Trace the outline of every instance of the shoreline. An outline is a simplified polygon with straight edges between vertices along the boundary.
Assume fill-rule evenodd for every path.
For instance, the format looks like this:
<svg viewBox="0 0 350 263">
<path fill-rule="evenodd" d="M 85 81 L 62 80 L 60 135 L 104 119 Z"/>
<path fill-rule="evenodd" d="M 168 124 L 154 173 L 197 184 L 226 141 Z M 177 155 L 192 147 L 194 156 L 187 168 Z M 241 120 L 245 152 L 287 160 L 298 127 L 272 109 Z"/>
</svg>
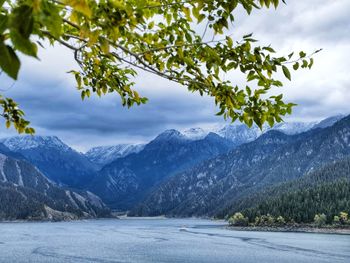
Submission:
<svg viewBox="0 0 350 263">
<path fill-rule="evenodd" d="M 331 234 L 346 235 L 350 235 L 350 226 L 345 227 L 341 227 L 327 226 L 321 228 L 310 225 L 296 225 L 274 226 L 231 226 L 224 220 L 210 219 L 206 218 L 205 220 L 209 220 L 215 222 L 225 222 L 227 225 L 218 225 L 219 228 L 221 228 L 232 231 L 238 231 L 261 232 L 268 232 L 305 233 Z M 162 220 L 173 219 L 164 216 L 150 217 L 134 217 L 121 216 L 117 217 L 97 218 L 83 218 L 71 220 L 57 220 L 59 221 L 51 220 L 0 220 L 0 224 L 15 223 L 54 223 L 87 221 L 110 220 Z M 180 218 L 183 219 L 205 219 L 203 218 Z"/>
<path fill-rule="evenodd" d="M 341 228 L 333 227 L 325 227 L 321 228 L 309 226 L 285 226 L 281 227 L 265 226 L 248 226 L 244 227 L 236 226 L 226 226 L 225 228 L 232 231 L 246 231 L 267 232 L 281 232 L 302 233 L 312 233 L 329 234 L 350 235 L 350 227 Z"/>
</svg>

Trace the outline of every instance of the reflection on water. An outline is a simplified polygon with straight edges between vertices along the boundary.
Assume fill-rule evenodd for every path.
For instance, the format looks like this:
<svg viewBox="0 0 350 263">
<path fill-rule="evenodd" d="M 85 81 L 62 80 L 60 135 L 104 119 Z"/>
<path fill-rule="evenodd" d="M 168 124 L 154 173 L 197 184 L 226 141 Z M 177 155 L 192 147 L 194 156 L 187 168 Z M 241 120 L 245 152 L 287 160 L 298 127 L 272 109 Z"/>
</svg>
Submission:
<svg viewBox="0 0 350 263">
<path fill-rule="evenodd" d="M 207 220 L 189 219 L 124 219 L 120 220 L 99 220 L 51 223 L 0 223 L 0 262 L 142 262 L 299 262 L 350 262 L 350 236 L 338 235 L 296 233 L 242 232 L 226 230 L 223 222 L 215 222 Z"/>
</svg>

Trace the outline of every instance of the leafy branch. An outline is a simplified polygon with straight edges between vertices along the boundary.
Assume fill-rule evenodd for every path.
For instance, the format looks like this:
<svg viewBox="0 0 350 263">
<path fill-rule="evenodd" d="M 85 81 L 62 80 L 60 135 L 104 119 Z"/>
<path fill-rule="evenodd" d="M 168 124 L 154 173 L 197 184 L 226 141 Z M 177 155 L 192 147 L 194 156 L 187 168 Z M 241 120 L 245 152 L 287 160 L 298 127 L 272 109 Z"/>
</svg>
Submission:
<svg viewBox="0 0 350 263">
<path fill-rule="evenodd" d="M 194 0 L 165 0 L 161 1 L 147 0 L 98 1 L 88 0 L 32 0 L 20 1 L 0 0 L 0 68 L 12 78 L 17 79 L 20 67 L 19 52 L 37 58 L 37 43 L 33 41 L 33 37 L 49 40 L 52 44 L 59 43 L 72 51 L 75 59 L 80 67 L 80 71 L 69 71 L 75 76 L 77 88 L 81 93 L 82 100 L 94 93 L 100 96 L 107 93 L 119 93 L 123 105 L 130 107 L 135 104 L 139 105 L 147 102 L 147 98 L 140 96 L 134 88 L 135 84 L 133 80 L 137 73 L 135 69 L 140 69 L 168 80 L 187 86 L 189 91 L 211 96 L 219 109 L 218 114 L 233 121 L 238 120 L 250 126 L 254 123 L 261 127 L 265 121 L 271 125 L 282 120 L 283 116 L 291 113 L 294 103 L 284 103 L 282 94 L 275 96 L 268 96 L 269 91 L 275 87 L 280 87 L 284 84 L 273 76 L 280 71 L 291 81 L 290 64 L 295 71 L 301 68 L 311 68 L 314 62 L 312 58 L 318 51 L 308 55 L 302 51 L 295 56 L 293 52 L 288 56 L 276 56 L 275 50 L 269 46 L 259 46 L 251 34 L 244 36 L 241 41 L 234 41 L 232 37 L 224 34 L 224 29 L 229 29 L 234 21 L 233 11 L 240 6 L 249 14 L 255 9 L 278 7 L 280 0 L 216 0 L 212 1 Z M 233 73 L 242 72 L 246 77 L 246 84 L 242 87 L 221 78 L 223 74 Z M 204 24 L 205 31 L 200 35 L 193 28 L 193 23 Z M 208 33 L 213 36 L 212 41 L 204 41 Z M 17 123 L 19 119 L 9 118 L 10 123 Z M 223 36 L 217 41 L 215 36 Z"/>
</svg>

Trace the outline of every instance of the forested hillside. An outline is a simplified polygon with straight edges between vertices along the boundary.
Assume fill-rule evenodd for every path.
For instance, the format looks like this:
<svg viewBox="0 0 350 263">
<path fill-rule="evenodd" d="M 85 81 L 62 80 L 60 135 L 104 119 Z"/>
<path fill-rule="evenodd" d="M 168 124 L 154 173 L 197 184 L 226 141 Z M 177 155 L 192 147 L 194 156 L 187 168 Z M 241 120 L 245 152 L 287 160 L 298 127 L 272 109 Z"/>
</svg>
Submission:
<svg viewBox="0 0 350 263">
<path fill-rule="evenodd" d="M 252 221 L 258 216 L 270 214 L 275 217 L 282 216 L 288 221 L 303 222 L 312 222 L 315 215 L 323 213 L 327 216 L 328 220 L 332 220 L 335 215 L 342 211 L 350 211 L 350 158 L 346 159 L 330 164 L 299 179 L 274 186 L 245 198 L 235 201 L 232 206 L 219 213 L 220 217 L 230 215 L 240 211 Z"/>
</svg>

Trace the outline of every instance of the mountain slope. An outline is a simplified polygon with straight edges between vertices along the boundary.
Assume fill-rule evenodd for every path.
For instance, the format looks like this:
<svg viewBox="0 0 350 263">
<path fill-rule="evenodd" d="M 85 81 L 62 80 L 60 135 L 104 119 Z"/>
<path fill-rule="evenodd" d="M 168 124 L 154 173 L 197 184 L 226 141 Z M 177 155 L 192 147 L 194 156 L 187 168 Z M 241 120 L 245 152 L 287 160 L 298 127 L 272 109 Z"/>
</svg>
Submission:
<svg viewBox="0 0 350 263">
<path fill-rule="evenodd" d="M 146 193 L 161 181 L 177 172 L 182 171 L 202 161 L 227 151 L 232 147 L 232 143 L 215 134 L 211 133 L 201 140 L 192 140 L 175 130 L 170 130 L 162 133 L 144 147 L 144 149 L 138 153 L 131 154 L 123 158 L 118 159 L 104 167 L 100 172 L 91 185 L 91 191 L 100 196 L 107 204 L 116 209 L 123 210 L 129 209 L 143 198 Z"/>
<path fill-rule="evenodd" d="M 259 215 L 263 215 L 270 214 L 275 217 L 280 215 L 289 220 L 293 220 L 297 222 L 312 222 L 316 213 L 325 213 L 330 220 L 341 211 L 350 211 L 350 157 L 346 159 L 329 164 L 322 168 L 306 175 L 298 179 L 289 182 L 276 185 L 243 199 L 235 201 L 231 206 L 221 213 L 221 215 L 232 214 L 238 211 L 241 211 L 252 220 Z"/>
<path fill-rule="evenodd" d="M 144 147 L 144 145 L 142 144 L 118 144 L 120 145 L 110 146 L 101 146 L 92 148 L 84 154 L 92 163 L 96 164 L 101 168 L 105 165 L 119 158 L 120 158 L 124 157 L 132 153 L 137 153 L 141 151 Z"/>
<path fill-rule="evenodd" d="M 313 126 L 313 129 L 320 128 L 324 128 L 329 127 L 333 125 L 338 121 L 342 119 L 347 116 L 343 115 L 339 114 L 339 115 L 332 116 L 325 119 L 321 121 Z"/>
<path fill-rule="evenodd" d="M 90 218 L 100 216 L 109 216 L 109 211 L 98 197 L 89 192 L 78 192 L 68 189 L 63 189 L 57 186 L 49 180 L 35 167 L 26 161 L 15 159 L 9 156 L 5 155 L 8 151 L 4 151 L 5 145 L 0 149 L 0 220 L 28 219 L 51 219 L 55 220 L 64 219 Z"/>
<path fill-rule="evenodd" d="M 86 184 L 93 178 L 97 169 L 83 154 L 77 152 L 65 144 L 55 136 L 17 136 L 4 139 L 2 143 L 12 151 L 20 154 L 25 157 L 28 161 L 36 166 L 50 179 L 57 183 L 74 187 L 82 188 Z"/>
<path fill-rule="evenodd" d="M 275 131 L 268 132 L 252 142 L 241 146 L 224 155 L 219 156 L 201 164 L 189 170 L 174 176 L 160 186 L 131 214 L 144 215 L 154 215 L 165 214 L 179 216 L 206 215 L 214 215 L 226 207 L 230 206 L 234 200 L 247 196 L 268 186 L 297 178 L 318 168 L 327 163 L 344 158 L 350 154 L 350 117 L 346 117 L 331 127 L 323 129 L 316 129 L 300 134 L 291 136 Z"/>
</svg>

